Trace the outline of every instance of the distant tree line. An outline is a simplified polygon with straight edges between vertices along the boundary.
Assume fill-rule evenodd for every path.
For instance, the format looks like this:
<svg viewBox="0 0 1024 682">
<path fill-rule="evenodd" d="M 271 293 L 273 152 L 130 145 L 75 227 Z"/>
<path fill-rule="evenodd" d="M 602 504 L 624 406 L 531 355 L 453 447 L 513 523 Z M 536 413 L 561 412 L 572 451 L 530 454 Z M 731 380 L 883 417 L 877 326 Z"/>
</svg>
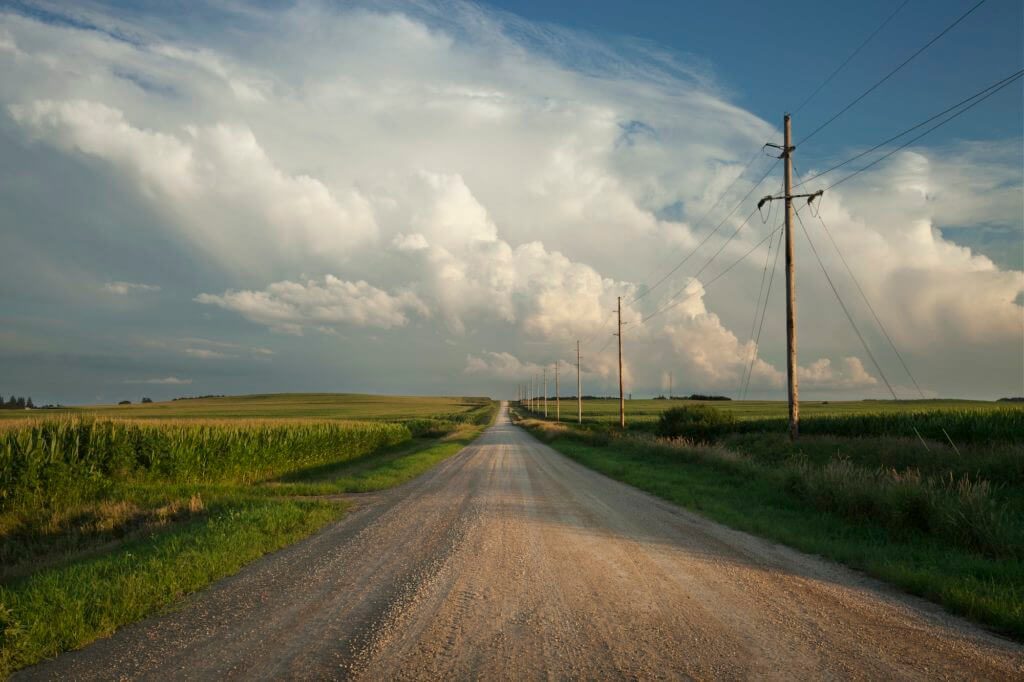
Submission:
<svg viewBox="0 0 1024 682">
<path fill-rule="evenodd" d="M 7 401 L 3 401 L 2 395 L 0 398 L 0 409 L 36 409 L 31 397 L 17 397 L 13 395 Z"/>
<path fill-rule="evenodd" d="M 191 400 L 209 398 L 221 398 L 226 396 L 222 394 L 218 395 L 214 395 L 210 395 L 192 396 L 186 396 L 173 398 L 172 401 Z"/>
<path fill-rule="evenodd" d="M 148 397 L 143 397 L 140 402 L 144 404 L 151 403 L 154 401 Z M 122 400 L 117 404 L 122 405 L 130 405 L 132 404 L 130 400 Z"/>
<path fill-rule="evenodd" d="M 997 399 L 997 402 L 1024 402 L 1024 397 L 1005 397 Z"/>
<path fill-rule="evenodd" d="M 697 394 L 696 393 L 688 396 L 671 396 L 669 399 L 662 395 L 653 399 L 658 400 L 663 400 L 667 399 L 674 400 L 709 401 L 728 401 L 732 400 L 730 397 L 724 396 Z"/>
</svg>

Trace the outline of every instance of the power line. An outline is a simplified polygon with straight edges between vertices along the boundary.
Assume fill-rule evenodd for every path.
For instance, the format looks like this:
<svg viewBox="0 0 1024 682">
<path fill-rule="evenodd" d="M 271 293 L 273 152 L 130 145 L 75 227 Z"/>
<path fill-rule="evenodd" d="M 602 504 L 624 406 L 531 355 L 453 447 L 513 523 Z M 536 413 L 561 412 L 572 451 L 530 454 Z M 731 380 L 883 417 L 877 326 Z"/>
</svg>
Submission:
<svg viewBox="0 0 1024 682">
<path fill-rule="evenodd" d="M 793 113 L 796 114 L 826 85 L 873 39 L 903 8 L 910 0 L 904 0 L 905 1 L 883 21 L 847 58 L 808 96 L 804 100 Z"/>
<path fill-rule="evenodd" d="M 1023 71 L 1010 78 L 997 88 L 946 118 L 915 137 L 897 147 L 863 167 L 844 177 L 826 188 L 826 192 L 843 183 L 862 172 L 870 168 L 927 135 L 938 128 L 960 116 L 1019 79 L 1024 73 Z"/>
<path fill-rule="evenodd" d="M 857 289 L 896 356 L 904 370 L 914 385 L 922 399 L 925 397 L 923 392 L 910 370 L 885 327 L 865 293 L 830 231 L 824 222 L 819 211 L 818 218 Z"/>
<path fill-rule="evenodd" d="M 802 230 L 821 269 L 828 283 L 848 320 L 855 332 L 868 356 L 871 360 L 886 386 L 892 395 L 894 400 L 899 400 L 891 385 L 873 354 L 841 297 L 821 259 L 806 229 L 798 212 L 796 214 Z"/>
<path fill-rule="evenodd" d="M 615 314 L 610 314 L 605 320 L 603 324 L 583 342 L 583 346 L 589 346 L 590 343 L 593 342 L 606 327 L 614 315 Z"/>
<path fill-rule="evenodd" d="M 780 225 L 772 231 L 743 255 L 734 261 L 717 275 L 707 282 L 703 284 L 705 290 L 713 283 L 728 273 L 731 269 L 744 260 L 767 240 L 772 237 L 782 229 L 783 225 Z"/>
<path fill-rule="evenodd" d="M 846 258 L 828 227 L 821 216 L 820 206 L 817 217 L 851 279 L 854 283 L 863 300 L 909 378 L 923 400 L 924 396 L 923 391 L 916 380 L 898 349 L 867 296 L 854 273 Z M 799 179 L 799 174 L 794 167 L 794 172 Z"/>
<path fill-rule="evenodd" d="M 996 88 L 1003 86 L 1024 75 L 1024 70 L 1020 70 L 1015 73 L 981 90 L 923 121 L 854 156 L 847 159 L 798 183 L 795 188 L 810 182 L 871 153 L 901 137 L 929 123 Z"/>
<path fill-rule="evenodd" d="M 767 277 L 767 267 L 770 260 L 771 260 L 773 241 L 769 241 L 761 279 L 760 282 L 758 296 L 754 306 L 752 323 L 748 338 L 748 346 L 753 340 L 758 318 L 758 313 L 761 307 L 761 300 Z M 745 360 L 743 371 L 741 375 L 740 387 L 737 392 L 739 394 L 742 390 L 745 379 L 747 362 Z M 752 351 L 748 355 L 752 355 Z M 773 231 L 772 236 L 775 236 Z"/>
<path fill-rule="evenodd" d="M 760 338 L 763 328 L 767 307 L 774 278 L 774 275 L 777 268 L 779 254 L 782 250 L 783 235 L 780 235 L 779 244 L 777 248 L 771 275 L 768 282 L 768 286 L 762 307 L 761 318 L 757 334 L 755 338 L 753 352 L 750 362 L 750 366 L 747 372 L 747 378 L 741 394 L 741 399 L 744 399 L 747 394 L 752 376 L 752 369 L 756 361 Z"/>
<path fill-rule="evenodd" d="M 632 299 L 627 303 L 633 303 L 645 296 L 663 283 L 683 266 L 725 223 L 736 211 L 764 181 L 777 165 L 778 161 L 772 164 L 761 178 L 749 189 L 747 193 L 720 222 L 715 228 L 674 267 L 653 285 L 649 287 L 642 293 Z"/>
<path fill-rule="evenodd" d="M 757 209 L 755 208 L 736 229 L 730 236 L 697 272 L 689 278 L 691 281 L 697 278 L 717 257 L 747 223 Z M 678 305 L 682 301 L 671 302 L 683 293 L 689 287 L 689 281 L 685 286 L 679 290 L 669 298 L 665 305 L 643 318 L 640 323 L 645 323 L 650 319 Z"/>
<path fill-rule="evenodd" d="M 946 34 L 983 4 L 986 0 L 979 1 L 934 37 L 865 91 L 827 120 L 816 128 L 799 143 L 804 145 L 819 132 L 863 99 Z"/>
<path fill-rule="evenodd" d="M 731 190 L 739 180 L 743 177 L 753 164 L 755 160 L 761 156 L 761 151 L 759 148 L 754 154 L 747 163 L 743 169 L 733 180 L 729 185 L 718 197 L 714 203 L 694 225 L 693 230 L 699 227 L 712 211 L 718 206 L 721 201 Z M 640 294 L 633 298 L 631 302 L 638 300 L 643 297 L 654 288 L 650 287 Z M 649 279 L 657 269 L 651 271 L 645 279 Z"/>
</svg>

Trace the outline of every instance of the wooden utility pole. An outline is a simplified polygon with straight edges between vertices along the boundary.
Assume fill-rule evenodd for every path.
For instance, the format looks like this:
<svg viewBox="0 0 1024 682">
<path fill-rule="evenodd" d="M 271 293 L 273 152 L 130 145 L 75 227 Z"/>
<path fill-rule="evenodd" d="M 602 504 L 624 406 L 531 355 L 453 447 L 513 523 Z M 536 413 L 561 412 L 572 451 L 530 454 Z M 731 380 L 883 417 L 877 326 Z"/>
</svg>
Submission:
<svg viewBox="0 0 1024 682">
<path fill-rule="evenodd" d="M 787 363 L 789 420 L 789 429 L 791 441 L 797 438 L 799 429 L 799 409 L 797 363 L 797 340 L 796 317 L 795 274 L 793 232 L 792 181 L 792 157 L 791 116 L 787 113 L 784 118 L 784 147 L 783 151 L 784 167 L 785 227 L 786 250 L 785 255 L 787 300 L 786 307 Z"/>
<path fill-rule="evenodd" d="M 577 371 L 577 392 L 578 414 L 578 423 L 582 425 L 582 402 L 581 379 L 580 352 L 579 340 L 576 341 L 576 357 L 577 361 L 576 365 Z"/>
<path fill-rule="evenodd" d="M 555 373 L 556 405 L 556 421 L 560 421 L 560 400 L 559 377 L 559 362 L 556 358 L 555 367 Z"/>
<path fill-rule="evenodd" d="M 622 368 L 622 331 L 621 308 L 621 295 L 617 299 L 617 310 L 618 330 L 617 334 L 618 340 L 618 356 L 619 378 L 620 408 L 620 427 L 625 429 L 624 402 L 623 377 Z"/>
<path fill-rule="evenodd" d="M 670 401 L 672 398 L 672 374 L 673 373 L 669 372 L 669 386 L 668 397 Z"/>
<path fill-rule="evenodd" d="M 790 438 L 795 440 L 799 434 L 799 413 L 796 312 L 794 247 L 793 238 L 793 199 L 806 198 L 809 206 L 815 199 L 822 197 L 824 189 L 813 193 L 792 194 L 792 153 L 795 148 L 792 143 L 791 117 L 788 113 L 784 115 L 784 143 L 781 147 L 771 142 L 764 146 L 782 150 L 779 158 L 784 159 L 784 193 L 779 196 L 764 196 L 757 205 L 758 211 L 767 202 L 784 198 L 785 205 L 786 279 L 786 318 L 789 427 Z"/>
<path fill-rule="evenodd" d="M 544 417 L 547 418 L 548 416 L 548 400 L 547 377 L 547 369 L 546 366 L 543 370 L 543 392 L 544 390 L 543 401 Z"/>
</svg>

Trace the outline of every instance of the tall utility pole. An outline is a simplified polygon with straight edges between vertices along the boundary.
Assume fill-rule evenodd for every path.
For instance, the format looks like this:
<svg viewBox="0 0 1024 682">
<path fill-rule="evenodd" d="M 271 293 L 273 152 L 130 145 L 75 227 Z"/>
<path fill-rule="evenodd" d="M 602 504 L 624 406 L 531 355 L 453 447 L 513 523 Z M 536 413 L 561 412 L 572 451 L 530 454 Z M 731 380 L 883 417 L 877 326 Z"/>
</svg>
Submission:
<svg viewBox="0 0 1024 682">
<path fill-rule="evenodd" d="M 548 406 L 547 404 L 548 400 L 547 377 L 547 369 L 546 366 L 543 370 L 543 392 L 544 390 L 543 401 L 544 417 L 547 418 L 548 416 Z"/>
<path fill-rule="evenodd" d="M 786 311 L 787 360 L 789 419 L 790 440 L 797 439 L 799 427 L 799 410 L 797 364 L 797 342 L 794 251 L 793 239 L 792 174 L 792 157 L 791 116 L 787 113 L 784 117 L 784 150 L 785 235 L 786 247 L 785 257 L 787 298 Z"/>
<path fill-rule="evenodd" d="M 672 374 L 673 373 L 669 372 L 669 384 L 668 397 L 670 401 L 672 398 Z"/>
<path fill-rule="evenodd" d="M 582 402 L 581 379 L 580 353 L 579 340 L 576 341 L 576 357 L 577 361 L 576 365 L 577 371 L 577 392 L 578 414 L 578 423 L 582 425 Z"/>
<path fill-rule="evenodd" d="M 784 159 L 784 193 L 780 196 L 765 196 L 758 203 L 758 210 L 767 202 L 784 198 L 785 206 L 786 278 L 786 316 L 789 429 L 791 441 L 799 436 L 799 406 L 797 366 L 797 342 L 794 251 L 793 236 L 793 213 L 792 200 L 798 198 L 806 198 L 808 205 L 823 194 L 823 189 L 813 193 L 793 195 L 792 190 L 792 153 L 795 148 L 792 144 L 791 123 L 791 115 L 784 114 L 784 146 L 770 143 L 765 146 L 782 150 L 780 158 Z"/>
<path fill-rule="evenodd" d="M 560 421 L 560 400 L 559 377 L 559 362 L 556 358 L 555 367 L 555 389 L 556 397 L 556 421 Z"/>
<path fill-rule="evenodd" d="M 618 340 L 618 355 L 619 377 L 620 409 L 620 427 L 625 429 L 624 402 L 623 380 L 622 367 L 622 331 L 621 308 L 621 295 L 617 299 L 617 310 L 618 330 L 617 334 Z"/>
</svg>

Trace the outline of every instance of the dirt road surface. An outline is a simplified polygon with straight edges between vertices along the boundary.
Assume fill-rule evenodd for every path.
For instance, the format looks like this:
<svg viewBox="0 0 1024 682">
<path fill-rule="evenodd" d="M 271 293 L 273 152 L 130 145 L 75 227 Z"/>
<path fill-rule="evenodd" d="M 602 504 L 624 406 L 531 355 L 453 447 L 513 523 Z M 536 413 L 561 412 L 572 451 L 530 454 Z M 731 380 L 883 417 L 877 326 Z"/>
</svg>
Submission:
<svg viewBox="0 0 1024 682">
<path fill-rule="evenodd" d="M 114 636 L 22 672 L 18 677 L 77 679 L 267 679 L 664 678 L 1024 679 L 1024 648 L 842 567 L 715 524 L 588 470 L 551 450 L 508 421 L 504 405 L 496 424 L 471 446 L 411 483 L 379 495 L 361 497 L 356 511 L 311 538 L 267 557 L 188 599 L 179 609 L 119 630 Z"/>
</svg>

